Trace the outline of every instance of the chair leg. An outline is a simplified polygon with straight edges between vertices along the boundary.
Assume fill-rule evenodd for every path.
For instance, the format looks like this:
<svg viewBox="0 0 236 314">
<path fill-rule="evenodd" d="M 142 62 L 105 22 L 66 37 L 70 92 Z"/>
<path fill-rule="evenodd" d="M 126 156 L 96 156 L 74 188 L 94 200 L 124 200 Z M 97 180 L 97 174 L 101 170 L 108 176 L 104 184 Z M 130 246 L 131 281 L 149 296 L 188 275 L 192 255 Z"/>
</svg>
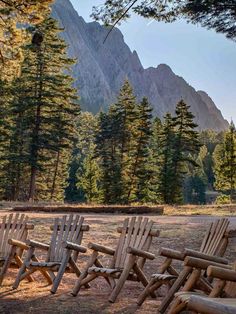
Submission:
<svg viewBox="0 0 236 314">
<path fill-rule="evenodd" d="M 15 257 L 14 257 L 19 268 L 21 268 L 21 267 L 23 263 L 23 262 L 20 256 L 16 254 L 15 253 Z M 30 282 L 34 282 L 34 278 L 30 275 L 29 275 L 25 277 L 27 278 L 26 279 Z"/>
<path fill-rule="evenodd" d="M 124 284 L 129 275 L 131 270 L 133 267 L 136 260 L 136 256 L 132 255 L 130 255 L 126 266 L 122 272 L 119 279 L 118 280 L 115 287 L 110 295 L 109 300 L 109 302 L 114 303 Z"/>
<path fill-rule="evenodd" d="M 83 285 L 82 282 L 87 276 L 88 274 L 88 269 L 93 266 L 98 256 L 98 252 L 94 250 L 87 264 L 85 269 L 81 274 L 76 283 L 73 289 L 71 294 L 74 296 L 76 296 L 78 294 L 81 287 Z"/>
<path fill-rule="evenodd" d="M 181 302 L 176 306 L 174 306 L 176 307 L 172 309 L 172 307 L 168 312 L 168 314 L 178 314 L 182 312 L 182 311 L 186 309 L 186 303 L 182 302 Z"/>
<path fill-rule="evenodd" d="M 104 277 L 104 278 L 108 284 L 113 290 L 115 286 L 116 285 L 115 280 L 114 278 L 110 277 L 111 278 L 107 277 Z M 95 266 L 102 268 L 103 268 L 103 266 L 101 262 L 97 259 L 96 258 L 94 265 L 95 263 Z"/>
<path fill-rule="evenodd" d="M 215 298 L 220 296 L 220 295 L 225 287 L 226 283 L 226 281 L 222 280 L 216 280 L 216 282 L 215 282 L 212 290 L 209 295 L 209 297 Z"/>
<path fill-rule="evenodd" d="M 16 248 L 17 250 L 16 246 L 12 246 L 10 251 L 5 261 L 0 274 L 0 285 L 2 284 L 3 280 L 8 268 L 9 268 L 10 265 L 12 260 L 14 259 L 14 255 L 16 254 Z"/>
<path fill-rule="evenodd" d="M 172 286 L 165 297 L 164 298 L 161 304 L 159 309 L 159 313 L 165 313 L 166 310 L 169 305 L 170 304 L 174 297 L 174 295 L 181 287 L 190 273 L 192 269 L 192 267 L 185 266 Z"/>
<path fill-rule="evenodd" d="M 95 274 L 89 274 L 83 281 L 82 279 L 81 286 L 86 286 L 90 282 L 96 278 L 99 277 Z"/>
<path fill-rule="evenodd" d="M 64 274 L 68 263 L 71 255 L 72 251 L 67 249 L 63 256 L 61 264 L 56 276 L 53 282 L 53 285 L 51 289 L 51 293 L 54 294 L 55 294 L 60 283 Z"/>
<path fill-rule="evenodd" d="M 194 269 L 184 285 L 182 291 L 191 291 L 197 282 L 200 277 L 201 273 L 201 270 L 197 269 Z M 183 305 L 183 303 L 177 298 L 176 297 L 171 305 L 170 309 L 168 312 L 168 314 L 172 314 L 179 313 L 180 310 L 178 309 L 182 309 Z"/>
<path fill-rule="evenodd" d="M 30 247 L 27 253 L 27 255 L 21 267 L 18 272 L 17 276 L 12 288 L 15 289 L 17 289 L 20 283 L 22 275 L 25 273 L 26 269 L 26 264 L 30 261 L 32 256 L 34 253 L 35 248 L 34 247 Z"/>
<path fill-rule="evenodd" d="M 155 278 L 152 278 L 148 284 L 138 298 L 137 303 L 140 307 L 142 305 L 145 300 L 150 294 L 152 292 L 153 292 L 161 286 L 163 284 L 160 282 L 156 282 Z"/>
<path fill-rule="evenodd" d="M 148 284 L 149 283 L 144 273 L 137 264 L 136 262 L 133 267 L 135 273 L 137 274 L 138 278 L 142 283 L 145 288 Z M 153 290 L 152 291 L 151 289 L 150 294 L 152 298 L 156 298 L 156 296 Z"/>
<path fill-rule="evenodd" d="M 54 273 L 51 270 L 47 271 L 43 269 L 41 269 L 39 270 L 50 286 L 52 284 L 54 279 L 55 279 Z M 32 255 L 31 259 L 33 260 L 31 261 L 39 262 L 39 259 L 34 255 Z"/>
</svg>

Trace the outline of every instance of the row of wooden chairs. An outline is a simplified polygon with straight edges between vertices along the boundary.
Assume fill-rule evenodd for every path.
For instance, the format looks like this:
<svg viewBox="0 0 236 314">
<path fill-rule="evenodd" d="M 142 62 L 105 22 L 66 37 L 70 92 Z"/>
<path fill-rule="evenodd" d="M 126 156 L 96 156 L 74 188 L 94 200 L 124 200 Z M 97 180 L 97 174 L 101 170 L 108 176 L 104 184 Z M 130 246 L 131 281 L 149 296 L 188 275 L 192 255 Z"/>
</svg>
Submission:
<svg viewBox="0 0 236 314">
<path fill-rule="evenodd" d="M 81 245 L 83 233 L 89 230 L 89 225 L 84 223 L 84 218 L 78 215 L 66 215 L 61 218 L 55 218 L 54 224 L 51 228 L 52 232 L 50 245 L 27 239 L 29 230 L 33 230 L 34 226 L 28 222 L 28 217 L 23 214 L 11 214 L 3 218 L 0 227 L 0 264 L 1 268 L 0 279 L 1 285 L 9 267 L 19 268 L 13 287 L 15 290 L 19 285 L 21 280 L 34 281 L 33 272 L 40 271 L 48 283 L 52 285 L 51 292 L 55 294 L 65 272 L 73 272 L 78 278 L 72 293 L 75 297 L 79 292 L 82 286 L 88 288 L 91 281 L 102 275 L 111 288 L 109 301 L 114 303 L 126 280 L 141 282 L 145 288 L 138 299 L 138 305 L 142 304 L 148 296 L 155 297 L 156 291 L 163 285 L 169 286 L 169 291 L 163 299 L 158 313 L 179 313 L 186 309 L 194 310 L 194 305 L 198 305 L 195 311 L 201 313 L 211 313 L 201 311 L 200 303 L 206 310 L 206 304 L 218 307 L 235 306 L 236 314 L 236 303 L 230 298 L 230 305 L 226 304 L 229 299 L 218 298 L 224 294 L 231 297 L 236 297 L 236 285 L 228 284 L 229 280 L 236 281 L 236 272 L 224 256 L 230 238 L 236 237 L 236 232 L 228 229 L 229 219 L 219 219 L 209 225 L 199 251 L 185 249 L 181 252 L 162 247 L 159 252 L 165 259 L 159 268 L 157 273 L 152 275 L 149 282 L 143 270 L 146 261 L 155 259 L 155 255 L 150 252 L 153 237 L 158 237 L 159 233 L 152 220 L 144 217 L 134 217 L 125 219 L 122 226 L 116 229 L 120 235 L 115 249 L 109 248 L 103 245 L 91 243 L 87 246 L 93 251 L 83 271 L 78 268 L 78 260 L 79 254 L 86 253 L 88 249 Z M 111 257 L 107 267 L 103 266 L 99 256 L 100 252 Z M 42 261 L 37 256 L 37 249 L 46 251 L 46 259 Z M 173 261 L 177 260 L 183 265 L 180 273 L 173 265 Z M 211 304 L 206 300 L 206 296 L 213 297 Z M 200 295 L 195 293 L 195 289 L 202 291 Z"/>
</svg>

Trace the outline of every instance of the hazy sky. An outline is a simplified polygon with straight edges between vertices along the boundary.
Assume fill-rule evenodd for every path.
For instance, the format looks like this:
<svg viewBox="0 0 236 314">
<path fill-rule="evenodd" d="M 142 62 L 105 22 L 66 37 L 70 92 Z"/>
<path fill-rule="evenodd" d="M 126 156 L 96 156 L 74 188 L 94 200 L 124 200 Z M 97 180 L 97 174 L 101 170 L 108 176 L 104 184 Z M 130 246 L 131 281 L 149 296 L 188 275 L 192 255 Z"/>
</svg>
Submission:
<svg viewBox="0 0 236 314">
<path fill-rule="evenodd" d="M 209 94 L 223 114 L 225 118 L 229 120 L 232 118 L 236 123 L 236 43 L 226 39 L 223 35 L 204 29 L 199 26 L 188 24 L 183 21 L 170 24 L 160 23 L 142 18 L 134 15 L 130 20 L 122 23 L 119 27 L 123 34 L 125 41 L 132 50 L 136 50 L 144 67 L 155 66 L 161 63 L 167 63 L 177 75 L 181 76 L 191 85 L 197 90 L 204 90 Z M 103 0 L 71 0 L 78 13 L 87 21 L 91 21 L 90 15 L 92 10 L 92 6 L 102 4 Z"/>
</svg>

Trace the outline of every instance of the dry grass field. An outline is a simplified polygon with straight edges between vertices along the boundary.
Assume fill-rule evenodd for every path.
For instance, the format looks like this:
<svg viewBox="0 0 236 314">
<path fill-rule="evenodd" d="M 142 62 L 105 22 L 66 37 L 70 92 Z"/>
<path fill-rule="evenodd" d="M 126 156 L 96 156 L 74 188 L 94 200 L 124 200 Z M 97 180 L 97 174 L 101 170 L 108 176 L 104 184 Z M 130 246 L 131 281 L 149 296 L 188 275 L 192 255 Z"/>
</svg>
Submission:
<svg viewBox="0 0 236 314">
<path fill-rule="evenodd" d="M 87 314 L 98 313 L 115 313 L 119 314 L 130 313 L 156 313 L 161 297 L 159 295 L 156 300 L 148 299 L 140 309 L 136 304 L 136 299 L 142 290 L 141 284 L 135 283 L 127 283 L 114 305 L 106 301 L 109 293 L 109 288 L 105 281 L 101 279 L 92 282 L 90 289 L 82 289 L 80 294 L 76 297 L 73 297 L 69 294 L 75 282 L 75 275 L 71 275 L 66 274 L 60 286 L 56 295 L 51 295 L 49 287 L 39 274 L 35 278 L 39 280 L 34 283 L 22 282 L 18 290 L 12 292 L 11 285 L 14 279 L 15 271 L 12 269 L 0 290 L 0 313 L 8 314 L 23 313 L 45 314 L 58 313 L 64 314 L 75 313 Z M 186 216 L 182 217 L 168 216 L 154 216 L 153 214 L 152 219 L 156 222 L 157 226 L 161 231 L 160 237 L 155 240 L 151 249 L 157 256 L 158 250 L 161 246 L 176 249 L 180 249 L 186 247 L 197 249 L 200 245 L 205 230 L 209 222 L 214 218 L 210 216 Z M 112 247 L 115 246 L 117 237 L 116 228 L 126 216 L 124 215 L 90 215 L 84 214 L 86 221 L 90 226 L 90 231 L 85 234 L 83 245 L 87 245 L 89 241 L 99 243 Z M 50 231 L 49 227 L 55 217 L 63 214 L 39 213 L 28 213 L 32 222 L 36 225 L 35 230 L 31 233 L 30 238 L 47 243 L 50 238 Z M 146 263 L 146 272 L 149 276 L 156 271 L 163 258 L 157 257 L 156 260 Z M 232 260 L 236 259 L 236 243 L 231 243 L 228 249 L 226 256 Z M 90 252 L 88 251 L 80 260 L 81 268 L 85 264 Z M 231 227 L 236 229 L 236 217 L 231 217 Z M 102 256 L 103 264 L 106 264 L 106 256 Z M 7 212 L 1 211 L 0 217 Z M 160 294 L 165 294 L 164 287 Z"/>
</svg>

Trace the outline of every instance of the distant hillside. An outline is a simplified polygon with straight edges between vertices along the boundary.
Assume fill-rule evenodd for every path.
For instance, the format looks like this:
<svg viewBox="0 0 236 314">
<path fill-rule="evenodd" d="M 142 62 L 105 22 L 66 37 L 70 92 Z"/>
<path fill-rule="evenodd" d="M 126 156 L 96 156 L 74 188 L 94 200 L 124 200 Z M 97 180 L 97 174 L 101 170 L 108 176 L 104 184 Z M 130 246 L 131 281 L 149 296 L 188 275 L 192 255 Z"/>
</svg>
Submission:
<svg viewBox="0 0 236 314">
<path fill-rule="evenodd" d="M 104 44 L 103 41 L 107 33 L 107 29 L 96 22 L 87 23 L 78 14 L 73 7 L 69 0 L 57 0 L 53 7 L 53 15 L 65 29 L 63 36 L 69 45 L 69 55 L 78 59 L 78 63 L 73 67 L 73 75 L 75 79 L 75 85 L 81 98 L 82 109 L 96 113 L 101 109 L 105 109 L 114 101 L 121 86 L 125 78 L 129 79 L 139 100 L 144 96 L 147 96 L 153 107 L 154 114 L 161 117 L 168 111 L 173 113 L 177 102 L 182 98 L 190 105 L 200 129 L 210 128 L 219 131 L 228 128 L 228 123 L 223 117 L 221 113 L 208 95 L 202 92 L 198 92 L 192 87 L 182 78 L 174 74 L 168 65 L 162 64 L 156 67 L 151 67 L 144 70 L 136 51 L 132 52 L 125 42 L 122 34 L 118 29 L 114 29 Z"/>
</svg>

